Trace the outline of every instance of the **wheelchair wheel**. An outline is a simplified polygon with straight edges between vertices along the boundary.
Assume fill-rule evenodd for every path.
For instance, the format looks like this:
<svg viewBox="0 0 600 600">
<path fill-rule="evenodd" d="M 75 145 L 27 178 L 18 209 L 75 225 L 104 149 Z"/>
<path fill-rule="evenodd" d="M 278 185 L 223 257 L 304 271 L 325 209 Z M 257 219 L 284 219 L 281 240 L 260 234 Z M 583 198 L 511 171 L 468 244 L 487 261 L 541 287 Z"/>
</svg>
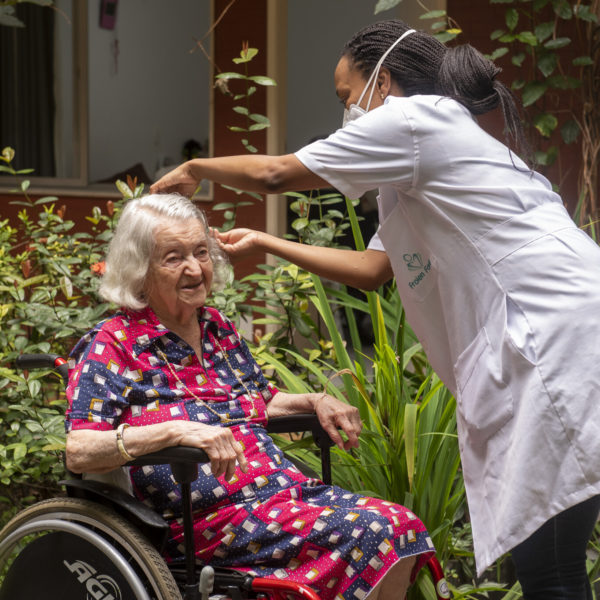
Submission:
<svg viewBox="0 0 600 600">
<path fill-rule="evenodd" d="M 56 498 L 37 503 L 17 514 L 0 532 L 0 600 L 22 600 L 34 598 L 93 598 L 97 600 L 125 600 L 131 598 L 142 600 L 182 600 L 178 588 L 164 560 L 154 547 L 133 527 L 108 507 L 87 500 L 72 498 Z"/>
</svg>

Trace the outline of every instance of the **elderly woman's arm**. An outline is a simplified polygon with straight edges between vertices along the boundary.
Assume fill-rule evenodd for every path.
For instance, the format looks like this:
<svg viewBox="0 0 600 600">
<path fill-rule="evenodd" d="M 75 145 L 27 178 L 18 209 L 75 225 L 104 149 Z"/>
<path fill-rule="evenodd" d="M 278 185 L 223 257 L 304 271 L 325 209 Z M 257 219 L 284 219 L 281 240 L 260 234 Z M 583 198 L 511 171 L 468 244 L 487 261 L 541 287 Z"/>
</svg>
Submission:
<svg viewBox="0 0 600 600">
<path fill-rule="evenodd" d="M 167 422 L 138 427 L 128 427 L 123 430 L 123 442 L 129 454 L 136 457 L 168 447 L 181 445 L 201 448 L 206 451 L 211 461 L 212 474 L 218 477 L 224 473 L 227 481 L 233 476 L 237 463 L 245 473 L 248 466 L 241 446 L 235 439 L 229 429 L 189 421 L 175 420 Z M 102 473 L 115 469 L 126 462 L 119 452 L 115 430 L 103 431 L 81 429 L 72 431 L 67 435 L 66 450 L 67 468 L 74 472 Z"/>
<path fill-rule="evenodd" d="M 329 435 L 332 440 L 340 449 L 347 450 L 352 447 L 358 447 L 359 443 L 358 438 L 362 429 L 362 423 L 358 409 L 327 394 L 319 393 L 294 394 L 282 392 L 278 392 L 267 405 L 267 414 L 270 418 L 305 413 L 316 413 L 323 428 Z M 344 440 L 340 434 L 339 429 L 343 430 L 348 439 Z"/>
</svg>

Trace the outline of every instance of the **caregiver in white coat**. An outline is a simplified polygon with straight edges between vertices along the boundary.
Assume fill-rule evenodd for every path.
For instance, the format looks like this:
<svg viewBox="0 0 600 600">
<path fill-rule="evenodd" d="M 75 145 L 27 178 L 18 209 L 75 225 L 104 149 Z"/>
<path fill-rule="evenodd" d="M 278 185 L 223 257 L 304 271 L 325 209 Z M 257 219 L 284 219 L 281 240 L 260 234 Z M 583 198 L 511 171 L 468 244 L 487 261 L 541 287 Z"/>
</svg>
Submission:
<svg viewBox="0 0 600 600">
<path fill-rule="evenodd" d="M 335 72 L 336 92 L 345 107 L 345 127 L 295 153 L 278 157 L 250 155 L 190 160 L 152 186 L 152 192 L 178 191 L 190 196 L 202 178 L 266 194 L 333 186 L 352 199 L 379 187 L 379 230 L 364 252 L 305 246 L 243 228 L 219 235 L 224 246 L 233 256 L 261 250 L 275 253 L 319 274 L 364 289 L 373 289 L 394 275 L 411 326 L 423 344 L 433 368 L 456 397 L 460 448 L 479 574 L 504 552 L 511 551 L 526 599 L 579 599 L 592 597 L 585 567 L 585 550 L 600 508 L 600 248 L 576 227 L 547 180 L 478 126 L 474 116 L 501 107 L 509 140 L 521 151 L 523 137 L 517 108 L 510 92 L 496 78 L 499 69 L 468 45 L 448 49 L 427 33 L 409 30 L 405 24 L 396 20 L 377 23 L 358 32 L 347 44 Z"/>
</svg>

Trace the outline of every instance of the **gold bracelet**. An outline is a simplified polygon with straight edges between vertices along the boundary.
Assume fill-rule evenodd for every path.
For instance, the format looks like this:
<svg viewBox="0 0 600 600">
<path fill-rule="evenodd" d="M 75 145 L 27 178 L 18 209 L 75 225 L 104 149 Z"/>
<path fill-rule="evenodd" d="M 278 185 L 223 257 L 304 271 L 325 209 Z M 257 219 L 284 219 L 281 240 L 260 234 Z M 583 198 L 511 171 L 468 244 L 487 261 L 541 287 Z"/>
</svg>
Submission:
<svg viewBox="0 0 600 600">
<path fill-rule="evenodd" d="M 125 423 L 121 423 L 118 427 L 116 431 L 116 435 L 117 447 L 122 458 L 127 462 L 135 460 L 135 457 L 128 453 L 125 447 L 123 437 L 123 430 L 131 425 Z"/>
</svg>

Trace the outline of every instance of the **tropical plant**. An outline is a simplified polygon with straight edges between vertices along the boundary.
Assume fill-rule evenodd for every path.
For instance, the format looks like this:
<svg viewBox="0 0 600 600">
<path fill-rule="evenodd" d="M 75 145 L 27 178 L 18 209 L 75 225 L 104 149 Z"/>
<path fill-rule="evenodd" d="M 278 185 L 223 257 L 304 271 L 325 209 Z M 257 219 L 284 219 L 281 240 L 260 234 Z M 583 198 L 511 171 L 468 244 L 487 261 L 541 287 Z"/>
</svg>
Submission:
<svg viewBox="0 0 600 600">
<path fill-rule="evenodd" d="M 75 231 L 75 223 L 67 219 L 65 206 L 56 207 L 56 197 L 44 197 L 34 200 L 29 196 L 29 181 L 25 178 L 32 170 L 15 170 L 12 165 L 14 152 L 10 147 L 2 150 L 0 171 L 17 179 L 17 195 L 13 203 L 22 207 L 18 215 L 18 227 L 13 227 L 5 219 L 0 224 L 0 499 L 13 511 L 32 500 L 32 494 L 37 497 L 57 491 L 56 481 L 64 473 L 61 456 L 64 445 L 64 394 L 62 381 L 47 370 L 24 372 L 14 367 L 14 360 L 21 353 L 53 353 L 66 356 L 76 341 L 103 317 L 109 307 L 97 294 L 99 276 L 102 272 L 105 250 L 118 216 L 121 203 L 109 201 L 103 209 L 95 207 L 87 218 L 90 232 Z M 120 181 L 118 185 L 125 196 L 141 195 L 143 187 L 130 181 L 131 188 Z"/>
</svg>

